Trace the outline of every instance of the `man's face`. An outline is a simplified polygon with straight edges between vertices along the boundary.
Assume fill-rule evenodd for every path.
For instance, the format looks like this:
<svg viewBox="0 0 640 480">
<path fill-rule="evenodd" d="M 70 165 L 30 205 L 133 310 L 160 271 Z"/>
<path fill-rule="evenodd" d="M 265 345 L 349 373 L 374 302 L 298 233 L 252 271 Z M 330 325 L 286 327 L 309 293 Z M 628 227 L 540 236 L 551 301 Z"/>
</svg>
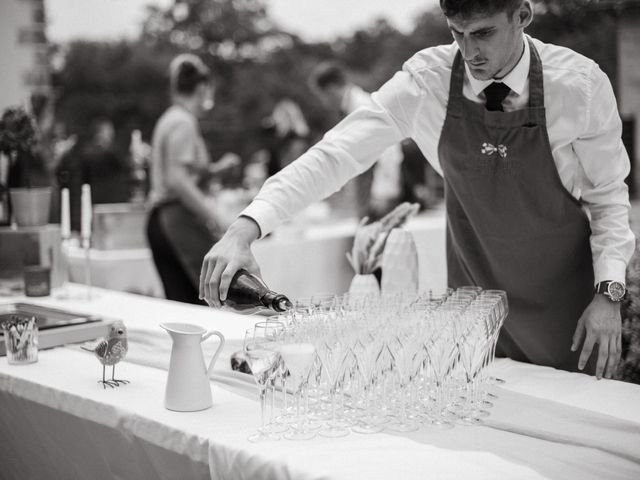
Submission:
<svg viewBox="0 0 640 480">
<path fill-rule="evenodd" d="M 473 77 L 479 80 L 487 80 L 505 75 L 515 64 L 520 56 L 522 47 L 522 32 L 529 20 L 523 20 L 518 9 L 511 17 L 505 11 L 491 15 L 456 16 L 447 18 L 447 22 L 464 60 L 468 67 Z"/>
</svg>

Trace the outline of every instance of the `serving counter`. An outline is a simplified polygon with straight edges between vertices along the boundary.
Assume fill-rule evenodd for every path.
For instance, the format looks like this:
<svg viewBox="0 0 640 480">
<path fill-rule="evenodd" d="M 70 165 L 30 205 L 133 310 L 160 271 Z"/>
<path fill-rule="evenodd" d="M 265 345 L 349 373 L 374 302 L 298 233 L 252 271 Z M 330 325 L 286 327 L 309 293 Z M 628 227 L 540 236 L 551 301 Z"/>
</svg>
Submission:
<svg viewBox="0 0 640 480">
<path fill-rule="evenodd" d="M 243 332 L 257 319 L 207 308 L 94 288 L 92 301 L 20 298 L 1 298 L 2 303 L 25 301 L 124 321 L 128 330 L 129 354 L 116 368 L 117 377 L 129 380 L 131 384 L 105 389 L 97 382 L 103 370 L 93 354 L 73 345 L 40 351 L 38 363 L 16 366 L 7 364 L 6 357 L 0 358 L 0 477 L 8 479 L 111 479 L 177 478 L 246 479 L 458 479 L 462 478 L 487 479 L 640 479 L 640 386 L 503 360 L 495 362 L 492 373 L 505 380 L 486 425 L 438 431 L 426 429 L 408 434 L 382 433 L 370 435 L 351 434 L 339 439 L 318 438 L 308 441 L 279 441 L 253 444 L 246 441 L 260 421 L 257 393 L 250 376 L 229 370 L 230 354 L 241 348 Z M 228 340 L 212 377 L 213 407 L 200 412 L 182 413 L 165 410 L 163 403 L 171 341 L 158 324 L 170 321 L 188 322 L 223 332 Z M 217 343 L 203 342 L 205 359 L 210 357 Z M 83 287 L 73 285 L 73 292 L 82 293 Z"/>
</svg>

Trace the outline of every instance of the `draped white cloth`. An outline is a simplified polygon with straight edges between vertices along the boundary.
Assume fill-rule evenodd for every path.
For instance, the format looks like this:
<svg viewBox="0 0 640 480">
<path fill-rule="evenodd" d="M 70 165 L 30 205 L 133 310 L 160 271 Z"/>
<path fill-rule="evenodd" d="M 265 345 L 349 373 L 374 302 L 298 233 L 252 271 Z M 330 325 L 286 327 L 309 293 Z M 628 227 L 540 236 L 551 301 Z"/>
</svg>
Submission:
<svg viewBox="0 0 640 480">
<path fill-rule="evenodd" d="M 229 370 L 229 355 L 240 347 L 243 331 L 257 319 L 195 306 L 97 289 L 93 302 L 40 299 L 37 303 L 122 319 L 128 327 L 130 350 L 126 361 L 116 367 L 117 377 L 130 380 L 132 384 L 105 390 L 95 381 L 101 378 L 101 366 L 93 356 L 74 345 L 40 352 L 38 363 L 21 366 L 8 365 L 4 357 L 0 359 L 0 477 L 10 479 L 50 478 L 81 479 L 208 478 L 217 479 L 422 479 L 426 478 L 523 479 L 640 479 L 640 386 L 503 360 L 496 362 L 494 373 L 507 381 L 485 426 L 400 434 L 351 435 L 338 439 L 319 438 L 298 442 L 285 441 L 251 444 L 246 439 L 259 423 L 259 410 L 252 378 Z M 169 336 L 157 326 L 166 321 L 190 322 L 223 332 L 229 341 L 217 363 L 212 383 L 214 407 L 201 412 L 183 413 L 167 411 L 162 404 L 171 344 Z M 202 343 L 206 360 L 217 346 L 214 340 Z"/>
</svg>

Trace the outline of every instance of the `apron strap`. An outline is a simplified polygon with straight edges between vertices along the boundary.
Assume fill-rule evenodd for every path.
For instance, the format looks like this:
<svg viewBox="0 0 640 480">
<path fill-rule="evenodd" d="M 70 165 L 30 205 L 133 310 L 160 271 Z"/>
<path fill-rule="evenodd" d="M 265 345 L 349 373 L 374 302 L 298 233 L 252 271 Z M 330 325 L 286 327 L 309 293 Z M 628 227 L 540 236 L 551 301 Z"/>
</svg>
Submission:
<svg viewBox="0 0 640 480">
<path fill-rule="evenodd" d="M 531 59 L 530 63 L 529 80 L 529 123 L 541 126 L 546 128 L 546 116 L 544 102 L 544 84 L 542 63 L 539 54 L 532 41 L 528 39 L 530 50 Z"/>
<path fill-rule="evenodd" d="M 529 108 L 544 108 L 544 87 L 542 63 L 539 54 L 532 41 L 528 39 L 530 50 L 530 55 L 531 59 L 530 63 L 529 80 Z"/>
<path fill-rule="evenodd" d="M 464 71 L 464 66 L 463 64 L 460 50 L 458 50 L 454 59 L 450 83 L 449 105 L 447 109 L 450 116 L 461 119 L 463 111 L 463 93 Z"/>
</svg>

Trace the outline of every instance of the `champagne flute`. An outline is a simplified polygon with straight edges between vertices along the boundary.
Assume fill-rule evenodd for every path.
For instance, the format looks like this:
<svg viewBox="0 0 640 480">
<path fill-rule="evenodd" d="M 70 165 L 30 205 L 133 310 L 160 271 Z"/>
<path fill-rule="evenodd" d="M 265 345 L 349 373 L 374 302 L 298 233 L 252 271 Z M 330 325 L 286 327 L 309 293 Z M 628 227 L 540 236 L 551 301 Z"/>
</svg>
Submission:
<svg viewBox="0 0 640 480">
<path fill-rule="evenodd" d="M 383 428 L 379 423 L 373 413 L 373 407 L 375 380 L 375 376 L 378 356 L 382 347 L 381 343 L 376 341 L 376 337 L 367 332 L 355 344 L 351 350 L 355 358 L 358 372 L 362 381 L 362 388 L 364 413 L 358 420 L 357 424 L 352 428 L 353 432 L 366 434 L 382 432 Z"/>
<path fill-rule="evenodd" d="M 432 424 L 437 427 L 444 428 L 449 428 L 453 426 L 446 418 L 445 412 L 447 405 L 445 386 L 446 374 L 451 371 L 456 356 L 458 352 L 456 344 L 456 333 L 455 333 L 453 320 L 448 314 L 441 317 L 438 316 L 435 324 L 438 331 L 428 340 L 426 347 L 432 371 L 435 381 L 436 399 L 433 419 Z"/>
<path fill-rule="evenodd" d="M 291 440 L 306 440 L 315 437 L 315 433 L 305 429 L 303 419 L 301 413 L 301 400 L 303 389 L 306 387 L 311 369 L 314 362 L 316 353 L 314 345 L 310 343 L 285 343 L 279 347 L 279 352 L 285 367 L 289 371 L 290 379 L 294 382 L 296 401 L 296 419 L 295 423 L 291 425 L 292 429 L 283 436 Z"/>
<path fill-rule="evenodd" d="M 275 409 L 276 381 L 280 378 L 282 382 L 282 387 L 286 398 L 285 382 L 286 380 L 286 367 L 285 369 L 281 360 L 274 369 L 268 383 L 268 392 L 270 392 L 269 413 L 269 419 L 265 429 L 271 433 L 282 433 L 288 430 L 287 426 L 275 421 Z M 258 322 L 254 325 L 256 337 L 269 339 L 273 344 L 276 349 L 282 342 L 282 338 L 285 328 L 282 315 L 275 315 L 267 318 L 265 321 Z"/>
<path fill-rule="evenodd" d="M 338 390 L 344 373 L 346 356 L 348 352 L 348 345 L 336 335 L 332 338 L 326 339 L 320 353 L 323 368 L 327 375 L 329 383 L 331 407 L 331 419 L 327 423 L 327 427 L 320 431 L 320 435 L 328 437 L 337 437 L 346 436 L 349 432 L 337 420 L 336 403 Z"/>
<path fill-rule="evenodd" d="M 261 408 L 261 426 L 256 433 L 249 436 L 248 439 L 251 442 L 257 442 L 269 440 L 278 440 L 280 437 L 274 433 L 268 432 L 265 426 L 266 393 L 268 384 L 272 376 L 280 361 L 280 357 L 273 342 L 267 337 L 256 336 L 256 331 L 254 327 L 246 331 L 244 340 L 243 349 L 245 355 L 251 369 L 252 374 L 258 388 Z"/>
<path fill-rule="evenodd" d="M 497 344 L 499 331 L 507 317 L 509 312 L 507 294 L 504 290 L 499 290 L 493 289 L 491 290 L 486 290 L 482 292 L 482 296 L 486 297 L 488 296 L 497 297 L 496 307 L 498 324 L 495 333 L 495 337 L 490 349 L 487 361 L 487 366 L 495 360 L 495 351 Z M 500 385 L 505 383 L 505 380 L 494 376 L 488 376 L 488 383 L 491 385 Z M 489 395 L 495 397 L 494 393 Z"/>
<path fill-rule="evenodd" d="M 477 389 L 477 382 L 478 374 L 481 369 L 485 354 L 485 347 L 487 340 L 486 332 L 483 326 L 478 323 L 473 323 L 466 332 L 458 337 L 458 347 L 460 355 L 460 360 L 465 374 L 466 384 L 466 401 L 464 405 L 459 419 L 462 423 L 474 425 L 483 421 L 479 418 L 481 414 L 478 408 Z"/>
<path fill-rule="evenodd" d="M 419 355 L 419 351 L 411 340 L 411 336 L 406 336 L 402 338 L 394 337 L 391 342 L 393 346 L 392 355 L 399 388 L 399 392 L 400 410 L 394 421 L 386 426 L 389 430 L 401 432 L 407 432 L 416 431 L 418 428 L 418 424 L 410 420 L 407 411 L 407 398 L 409 387 L 409 383 L 413 377 L 416 366 L 416 359 Z"/>
</svg>

